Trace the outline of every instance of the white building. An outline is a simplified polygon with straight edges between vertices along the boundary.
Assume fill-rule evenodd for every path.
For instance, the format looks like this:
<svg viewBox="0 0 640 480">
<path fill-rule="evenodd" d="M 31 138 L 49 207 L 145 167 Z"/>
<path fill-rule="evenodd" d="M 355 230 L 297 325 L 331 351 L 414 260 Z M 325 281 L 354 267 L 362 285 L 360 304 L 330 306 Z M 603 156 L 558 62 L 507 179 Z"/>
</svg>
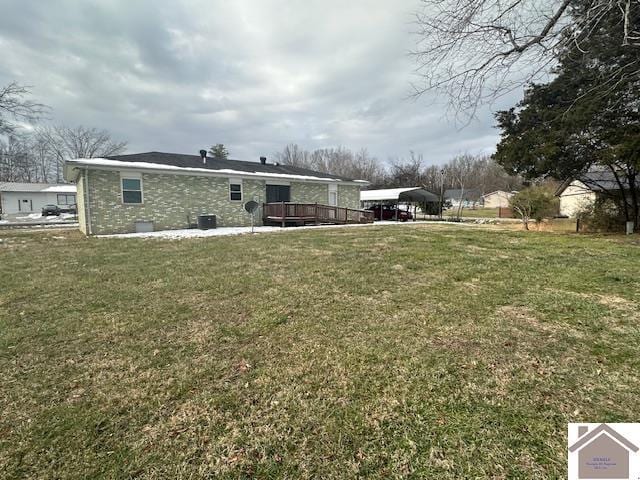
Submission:
<svg viewBox="0 0 640 480">
<path fill-rule="evenodd" d="M 0 213 L 4 215 L 9 214 L 15 214 L 40 212 L 45 205 L 56 205 L 62 208 L 66 208 L 71 205 L 76 204 L 76 186 L 68 184 L 13 183 L 0 183 Z"/>
<path fill-rule="evenodd" d="M 582 210 L 595 204 L 596 200 L 600 197 L 608 197 L 620 195 L 620 185 L 611 170 L 595 169 L 575 177 L 567 179 L 557 190 L 555 195 L 559 197 L 560 209 L 560 214 L 570 217 L 574 217 Z M 628 184 L 622 172 L 619 176 L 621 182 L 625 189 L 628 189 Z"/>
<path fill-rule="evenodd" d="M 509 200 L 514 194 L 513 192 L 509 192 L 500 190 L 485 194 L 481 196 L 484 208 L 505 208 L 509 207 Z"/>
<path fill-rule="evenodd" d="M 448 189 L 444 191 L 444 196 L 445 204 L 447 204 L 451 207 L 458 208 L 461 204 L 463 208 L 474 208 L 479 205 L 481 198 L 481 192 L 477 189 Z"/>
<path fill-rule="evenodd" d="M 558 195 L 560 200 L 559 210 L 561 215 L 571 217 L 575 217 L 577 213 L 594 204 L 597 197 L 597 193 L 586 185 L 581 181 L 576 179 L 567 184 Z"/>
</svg>

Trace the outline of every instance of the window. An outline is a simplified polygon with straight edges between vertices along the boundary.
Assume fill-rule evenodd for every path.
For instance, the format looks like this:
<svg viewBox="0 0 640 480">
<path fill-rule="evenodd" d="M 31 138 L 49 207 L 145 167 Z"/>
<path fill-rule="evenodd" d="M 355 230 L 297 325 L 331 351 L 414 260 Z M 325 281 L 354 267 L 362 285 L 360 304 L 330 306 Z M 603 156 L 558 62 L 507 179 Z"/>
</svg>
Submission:
<svg viewBox="0 0 640 480">
<path fill-rule="evenodd" d="M 122 188 L 122 199 L 123 203 L 128 204 L 142 204 L 143 197 L 142 196 L 142 182 L 141 178 L 121 178 Z"/>
<path fill-rule="evenodd" d="M 331 206 L 337 206 L 338 204 L 338 196 L 337 185 L 333 184 L 329 184 L 328 187 L 328 204 Z"/>
<path fill-rule="evenodd" d="M 57 204 L 60 205 L 72 205 L 76 203 L 76 196 L 73 194 L 57 194 Z"/>
<path fill-rule="evenodd" d="M 242 181 L 238 179 L 229 179 L 229 199 L 232 201 L 242 201 Z"/>
<path fill-rule="evenodd" d="M 290 186 L 286 185 L 276 185 L 266 184 L 266 193 L 267 203 L 282 202 L 290 202 Z"/>
</svg>

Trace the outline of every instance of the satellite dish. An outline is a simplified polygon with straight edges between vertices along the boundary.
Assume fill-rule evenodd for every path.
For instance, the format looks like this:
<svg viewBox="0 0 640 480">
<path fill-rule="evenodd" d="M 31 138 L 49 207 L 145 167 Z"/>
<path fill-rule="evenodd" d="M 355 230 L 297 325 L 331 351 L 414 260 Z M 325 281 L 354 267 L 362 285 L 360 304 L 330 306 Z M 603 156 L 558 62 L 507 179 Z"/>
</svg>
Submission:
<svg viewBox="0 0 640 480">
<path fill-rule="evenodd" d="M 252 234 L 254 232 L 255 214 L 259 207 L 259 203 L 253 200 L 252 200 L 245 203 L 244 207 L 247 212 L 251 214 L 251 230 Z"/>
<path fill-rule="evenodd" d="M 255 201 L 252 200 L 245 203 L 244 207 L 247 212 L 252 214 L 259 208 L 259 204 Z"/>
</svg>

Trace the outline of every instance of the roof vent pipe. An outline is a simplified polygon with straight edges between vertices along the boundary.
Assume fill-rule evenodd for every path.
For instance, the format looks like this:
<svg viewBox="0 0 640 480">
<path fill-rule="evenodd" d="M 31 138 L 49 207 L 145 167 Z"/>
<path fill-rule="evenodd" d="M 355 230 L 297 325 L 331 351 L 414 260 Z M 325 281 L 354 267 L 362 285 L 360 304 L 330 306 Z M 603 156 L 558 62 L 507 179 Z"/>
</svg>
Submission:
<svg viewBox="0 0 640 480">
<path fill-rule="evenodd" d="M 199 152 L 203 162 L 203 164 L 206 164 L 207 162 L 207 151 L 205 150 L 200 150 Z"/>
<path fill-rule="evenodd" d="M 263 165 L 267 164 L 266 163 L 267 158 L 263 156 L 261 156 L 260 159 L 260 163 Z"/>
</svg>

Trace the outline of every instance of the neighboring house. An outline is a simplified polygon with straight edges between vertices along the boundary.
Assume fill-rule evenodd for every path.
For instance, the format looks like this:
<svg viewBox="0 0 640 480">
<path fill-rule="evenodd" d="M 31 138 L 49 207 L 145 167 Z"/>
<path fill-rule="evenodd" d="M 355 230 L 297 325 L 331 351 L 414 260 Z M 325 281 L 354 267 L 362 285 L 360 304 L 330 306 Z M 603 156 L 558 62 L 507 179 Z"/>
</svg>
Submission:
<svg viewBox="0 0 640 480">
<path fill-rule="evenodd" d="M 639 448 L 606 424 L 602 424 L 588 432 L 588 426 L 579 426 L 579 438 L 573 445 L 569 446 L 569 452 L 578 452 L 578 479 L 624 479 L 629 478 L 629 452 L 637 452 Z"/>
<path fill-rule="evenodd" d="M 499 190 L 483 195 L 482 194 L 481 198 L 484 208 L 505 208 L 509 207 L 509 202 L 510 198 L 514 195 L 514 192 L 510 192 Z"/>
<path fill-rule="evenodd" d="M 200 156 L 154 152 L 89 159 L 74 159 L 65 162 L 65 179 L 76 182 L 78 189 L 78 212 L 80 228 L 85 234 L 105 234 L 135 232 L 137 222 L 152 222 L 154 230 L 179 229 L 187 228 L 196 221 L 197 215 L 208 214 L 216 215 L 218 226 L 246 226 L 251 224 L 251 215 L 244 210 L 244 204 L 251 200 L 261 203 L 286 202 L 313 203 L 358 209 L 360 205 L 360 188 L 369 183 L 295 167 L 270 163 L 262 156 L 259 162 L 214 159 L 206 157 L 206 151 L 202 151 Z M 256 215 L 259 224 L 262 215 Z"/>
<path fill-rule="evenodd" d="M 475 207 L 480 202 L 481 194 L 479 190 L 475 189 L 450 189 L 444 191 L 444 200 L 446 204 L 456 208 L 460 206 L 461 203 L 464 208 Z"/>
<path fill-rule="evenodd" d="M 560 214 L 570 217 L 574 217 L 582 210 L 595 204 L 596 200 L 601 197 L 610 196 L 620 191 L 620 187 L 613 174 L 610 170 L 596 170 L 568 179 L 560 185 L 555 194 L 559 197 L 559 205 Z M 626 185 L 626 180 L 623 179 L 623 185 Z"/>
<path fill-rule="evenodd" d="M 0 183 L 0 211 L 3 215 L 20 214 L 27 214 L 36 212 L 40 212 L 45 205 L 57 205 L 62 208 L 67 207 L 76 203 L 76 186 L 71 184 L 52 184 L 30 183 Z"/>
</svg>

